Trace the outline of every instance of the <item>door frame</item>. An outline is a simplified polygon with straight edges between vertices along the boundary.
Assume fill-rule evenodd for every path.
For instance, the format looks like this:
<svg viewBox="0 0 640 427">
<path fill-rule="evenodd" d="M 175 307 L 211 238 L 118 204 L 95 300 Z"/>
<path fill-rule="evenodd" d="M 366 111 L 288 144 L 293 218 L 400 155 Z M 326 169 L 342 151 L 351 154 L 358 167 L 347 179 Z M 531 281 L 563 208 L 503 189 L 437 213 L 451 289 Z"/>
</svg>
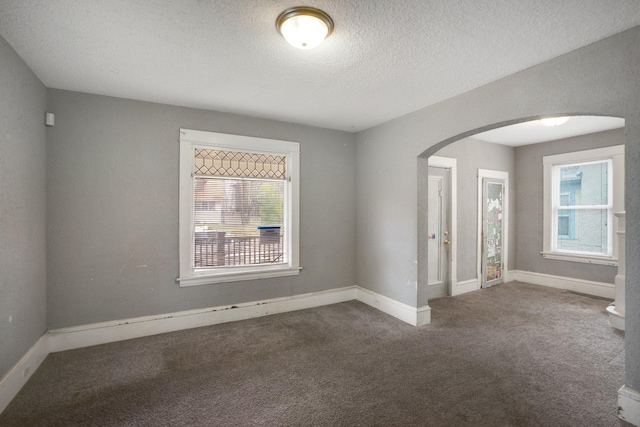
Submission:
<svg viewBox="0 0 640 427">
<path fill-rule="evenodd" d="M 483 195 L 483 179 L 486 178 L 501 180 L 504 182 L 503 208 L 503 244 L 502 248 L 503 254 L 503 283 L 509 282 L 509 272 L 508 267 L 509 255 L 509 238 L 509 173 L 504 171 L 500 171 L 485 169 L 478 169 L 478 212 L 477 245 L 477 276 L 478 280 L 477 289 L 481 288 L 484 280 L 482 275 L 483 253 L 482 237 L 483 231 L 483 208 L 484 204 Z"/>
<path fill-rule="evenodd" d="M 447 292 L 449 296 L 457 295 L 456 291 L 457 279 L 457 159 L 437 156 L 430 156 L 428 159 L 428 166 L 448 169 L 450 172 L 450 210 L 449 208 L 451 225 L 450 236 L 449 267 L 449 282 Z"/>
</svg>

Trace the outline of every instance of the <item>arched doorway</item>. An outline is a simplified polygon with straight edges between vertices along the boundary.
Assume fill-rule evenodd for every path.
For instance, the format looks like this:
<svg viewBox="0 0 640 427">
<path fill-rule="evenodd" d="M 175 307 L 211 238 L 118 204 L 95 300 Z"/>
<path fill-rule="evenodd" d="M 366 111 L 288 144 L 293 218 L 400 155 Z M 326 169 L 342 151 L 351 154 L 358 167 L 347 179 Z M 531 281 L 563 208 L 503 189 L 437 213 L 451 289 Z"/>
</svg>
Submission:
<svg viewBox="0 0 640 427">
<path fill-rule="evenodd" d="M 513 165 L 505 165 L 508 151 L 502 150 L 500 155 L 494 157 L 501 160 L 492 163 L 491 144 L 498 144 L 501 131 L 518 125 L 527 130 L 528 124 L 538 121 L 540 117 L 505 122 L 464 133 L 435 145 L 421 154 L 418 159 L 418 298 L 432 297 L 433 293 L 429 286 L 428 248 L 430 234 L 421 232 L 429 227 L 428 208 L 428 176 L 429 158 L 433 155 L 447 158 L 458 159 L 458 182 L 461 189 L 458 195 L 458 215 L 459 231 L 452 241 L 457 245 L 457 281 L 449 285 L 449 296 L 479 288 L 483 282 L 481 275 L 472 267 L 482 263 L 480 208 L 478 209 L 480 187 L 478 178 L 482 171 L 491 172 L 505 170 L 511 172 L 510 189 L 513 196 L 508 214 L 513 218 L 508 224 L 512 232 L 505 243 L 512 248 L 505 253 L 504 260 L 510 259 L 510 265 L 499 263 L 498 268 L 518 271 L 518 257 L 514 251 L 516 239 L 520 234 L 520 249 L 527 245 L 527 257 L 536 259 L 536 263 L 526 265 L 523 270 L 539 274 L 552 272 L 551 276 L 577 278 L 577 291 L 581 291 L 579 280 L 585 281 L 585 277 L 596 277 L 609 288 L 588 288 L 582 292 L 603 296 L 613 295 L 617 261 L 617 253 L 611 262 L 595 260 L 587 255 L 581 264 L 566 259 L 550 261 L 539 254 L 545 250 L 542 246 L 542 210 L 542 157 L 549 154 L 582 150 L 625 143 L 624 119 L 599 116 L 573 115 L 573 128 L 578 124 L 584 129 L 558 130 L 533 139 L 521 138 L 523 142 L 505 146 L 514 153 L 518 151 L 525 154 L 518 157 L 519 165 L 517 174 Z M 536 216 L 534 220 L 524 220 L 529 227 L 516 227 L 515 221 L 519 214 L 523 218 L 523 212 Z M 529 172 L 535 170 L 534 185 L 527 184 L 529 178 L 522 172 L 524 165 Z M 518 212 L 515 208 L 519 194 L 529 204 Z M 624 210 L 623 195 L 618 194 L 616 210 Z M 607 224 L 607 234 L 615 233 L 616 224 Z M 481 150 L 469 144 L 485 144 Z M 462 144 L 467 144 L 465 148 L 452 148 Z M 562 215 L 574 208 L 562 209 Z M 486 138 L 488 131 L 494 131 L 490 138 Z M 508 275 L 503 279 L 508 281 L 514 278 Z M 528 164 L 526 156 L 530 156 L 532 164 Z M 598 134 L 598 138 L 584 136 Z M 567 247 L 568 240 L 561 240 Z M 614 242 L 607 242 L 609 249 Z M 563 141 L 554 145 L 553 141 Z"/>
</svg>

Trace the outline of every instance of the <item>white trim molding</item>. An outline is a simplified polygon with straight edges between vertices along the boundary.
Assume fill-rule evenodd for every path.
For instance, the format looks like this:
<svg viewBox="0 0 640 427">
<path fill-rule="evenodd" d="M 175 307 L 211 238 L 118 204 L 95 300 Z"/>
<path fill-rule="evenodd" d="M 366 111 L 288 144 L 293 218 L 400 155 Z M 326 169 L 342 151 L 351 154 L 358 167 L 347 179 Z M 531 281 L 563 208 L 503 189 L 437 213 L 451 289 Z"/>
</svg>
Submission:
<svg viewBox="0 0 640 427">
<path fill-rule="evenodd" d="M 581 256 L 563 254 L 556 252 L 545 252 L 540 252 L 543 258 L 548 259 L 563 261 L 567 261 L 584 263 L 591 264 L 601 265 L 616 266 L 618 265 L 618 259 L 611 257 L 603 257 L 587 255 L 579 255 Z"/>
<path fill-rule="evenodd" d="M 302 267 L 291 268 L 287 267 L 271 266 L 266 267 L 276 267 L 274 268 L 266 268 L 260 271 L 244 272 L 240 273 L 232 271 L 227 273 L 222 273 L 214 275 L 206 275 L 208 274 L 188 276 L 184 278 L 180 277 L 176 279 L 179 283 L 181 287 L 197 286 L 218 283 L 224 283 L 257 279 L 262 279 L 298 275 Z"/>
<path fill-rule="evenodd" d="M 612 301 L 615 297 L 615 285 L 608 283 L 591 281 L 568 277 L 526 271 L 512 270 L 513 280 L 560 289 L 563 289 L 595 296 L 612 299 Z"/>
<path fill-rule="evenodd" d="M 613 213 L 618 219 L 618 229 L 616 233 L 618 236 L 618 255 L 619 259 L 618 266 L 618 272 L 614 279 L 615 287 L 615 299 L 614 303 L 606 308 L 609 313 L 609 321 L 611 326 L 620 330 L 625 330 L 626 292 L 626 267 L 625 263 L 626 229 L 626 211 Z"/>
<path fill-rule="evenodd" d="M 41 364 L 50 352 L 49 347 L 49 337 L 46 332 L 5 375 L 0 380 L 0 412 L 1 414 Z"/>
<path fill-rule="evenodd" d="M 430 323 L 430 306 L 415 308 L 385 296 L 357 286 L 341 288 L 274 299 L 255 301 L 215 307 L 103 322 L 50 330 L 47 352 L 56 352 L 164 333 L 282 313 L 334 304 L 353 300 L 357 300 L 414 326 Z"/>
<path fill-rule="evenodd" d="M 516 280 L 515 278 L 515 274 L 513 270 L 509 270 L 505 272 L 504 278 L 505 283 L 510 282 Z"/>
<path fill-rule="evenodd" d="M 452 296 L 454 296 L 474 291 L 480 289 L 480 283 L 478 278 L 475 278 L 459 282 L 454 285 L 453 288 Z"/>
<path fill-rule="evenodd" d="M 625 331 L 625 313 L 617 310 L 615 305 L 609 305 L 606 309 L 609 316 L 609 322 L 610 326 L 620 330 Z"/>
<path fill-rule="evenodd" d="M 56 352 L 124 340 L 205 326 L 300 310 L 349 301 L 356 299 L 356 286 L 348 287 L 313 293 L 303 294 L 288 297 L 192 310 L 104 322 L 51 330 L 49 334 L 51 338 L 50 351 Z"/>
<path fill-rule="evenodd" d="M 414 326 L 420 326 L 430 323 L 431 319 L 431 309 L 428 305 L 423 307 L 416 308 L 364 288 L 358 287 L 356 291 L 356 298 L 357 300 Z"/>
<path fill-rule="evenodd" d="M 623 385 L 618 391 L 618 417 L 636 426 L 640 426 L 640 393 Z"/>
<path fill-rule="evenodd" d="M 416 308 L 369 290 L 355 286 L 341 288 L 274 299 L 257 301 L 156 315 L 110 321 L 51 330 L 45 333 L 8 373 L 0 381 L 0 413 L 5 409 L 31 376 L 50 353 L 80 348 L 205 326 L 300 310 L 334 304 L 353 300 L 357 300 L 407 323 L 418 326 L 430 323 L 431 317 L 431 308 L 427 306 Z"/>
</svg>

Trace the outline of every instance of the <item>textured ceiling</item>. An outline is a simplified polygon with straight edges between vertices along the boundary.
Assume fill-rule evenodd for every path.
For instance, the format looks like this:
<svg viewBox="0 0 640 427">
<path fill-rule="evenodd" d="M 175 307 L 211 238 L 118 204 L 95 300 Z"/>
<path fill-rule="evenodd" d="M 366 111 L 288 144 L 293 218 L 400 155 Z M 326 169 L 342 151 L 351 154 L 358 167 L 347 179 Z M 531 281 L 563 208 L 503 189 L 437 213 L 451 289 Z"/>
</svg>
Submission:
<svg viewBox="0 0 640 427">
<path fill-rule="evenodd" d="M 596 116 L 573 116 L 565 123 L 559 126 L 546 126 L 538 120 L 521 123 L 503 127 L 473 135 L 471 138 L 514 147 L 556 140 L 625 127 L 625 122 L 624 118 Z"/>
<path fill-rule="evenodd" d="M 638 0 L 312 0 L 307 2 L 262 0 L 0 0 L 0 32 L 47 87 L 230 112 L 351 131 L 359 131 L 451 97 L 640 24 L 640 8 Z M 283 9 L 302 4 L 317 7 L 331 14 L 336 30 L 320 47 L 312 50 L 298 50 L 288 45 L 275 29 L 275 19 Z"/>
</svg>

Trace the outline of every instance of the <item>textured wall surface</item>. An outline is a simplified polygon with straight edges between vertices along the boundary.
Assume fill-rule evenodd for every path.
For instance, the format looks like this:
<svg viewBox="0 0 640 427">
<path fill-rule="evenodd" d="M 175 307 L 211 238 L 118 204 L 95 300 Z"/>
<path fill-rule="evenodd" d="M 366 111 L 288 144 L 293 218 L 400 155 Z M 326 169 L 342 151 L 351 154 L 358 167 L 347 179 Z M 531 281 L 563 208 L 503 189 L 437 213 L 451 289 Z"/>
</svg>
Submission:
<svg viewBox="0 0 640 427">
<path fill-rule="evenodd" d="M 103 321 L 281 297 L 355 285 L 355 134 L 235 115 L 57 90 L 48 90 L 48 109 L 56 114 L 56 125 L 48 134 L 47 202 L 48 248 L 48 289 L 49 327 L 56 328 Z M 178 275 L 178 206 L 179 128 L 186 128 L 294 141 L 301 143 L 301 273 L 297 276 L 180 288 L 175 280 Z"/>
<path fill-rule="evenodd" d="M 357 284 L 408 304 L 419 307 L 427 304 L 426 283 L 418 283 L 417 271 L 426 265 L 426 236 L 419 236 L 418 229 L 424 222 L 424 214 L 418 215 L 417 205 L 427 206 L 417 190 L 417 156 L 430 156 L 444 145 L 475 132 L 551 114 L 596 114 L 622 117 L 626 118 L 626 147 L 627 273 L 626 302 L 628 307 L 626 322 L 626 385 L 636 390 L 640 388 L 640 260 L 640 180 L 640 51 L 640 26 L 480 88 L 357 134 L 357 255 Z"/>
<path fill-rule="evenodd" d="M 508 269 L 515 270 L 515 212 L 513 200 L 515 195 L 514 181 L 514 148 L 468 138 L 449 145 L 438 151 L 435 155 L 457 159 L 458 177 L 457 218 L 458 222 L 457 251 L 457 278 L 458 282 L 477 278 L 477 237 L 478 205 L 478 169 L 486 169 L 509 172 L 509 214 Z"/>
<path fill-rule="evenodd" d="M 46 101 L 46 88 L 1 36 L 0 39 L 0 273 L 0 369 L 0 379 L 18 361 L 46 330 L 46 268 L 45 221 L 46 203 L 45 186 L 46 156 L 44 116 Z"/>
<path fill-rule="evenodd" d="M 543 259 L 540 253 L 542 249 L 543 229 L 543 156 L 615 145 L 625 144 L 625 132 L 623 128 L 615 130 L 539 144 L 517 147 L 515 151 L 516 161 L 516 205 L 518 246 L 516 253 L 516 266 L 520 270 L 557 275 L 608 283 L 613 283 L 618 267 Z"/>
</svg>

